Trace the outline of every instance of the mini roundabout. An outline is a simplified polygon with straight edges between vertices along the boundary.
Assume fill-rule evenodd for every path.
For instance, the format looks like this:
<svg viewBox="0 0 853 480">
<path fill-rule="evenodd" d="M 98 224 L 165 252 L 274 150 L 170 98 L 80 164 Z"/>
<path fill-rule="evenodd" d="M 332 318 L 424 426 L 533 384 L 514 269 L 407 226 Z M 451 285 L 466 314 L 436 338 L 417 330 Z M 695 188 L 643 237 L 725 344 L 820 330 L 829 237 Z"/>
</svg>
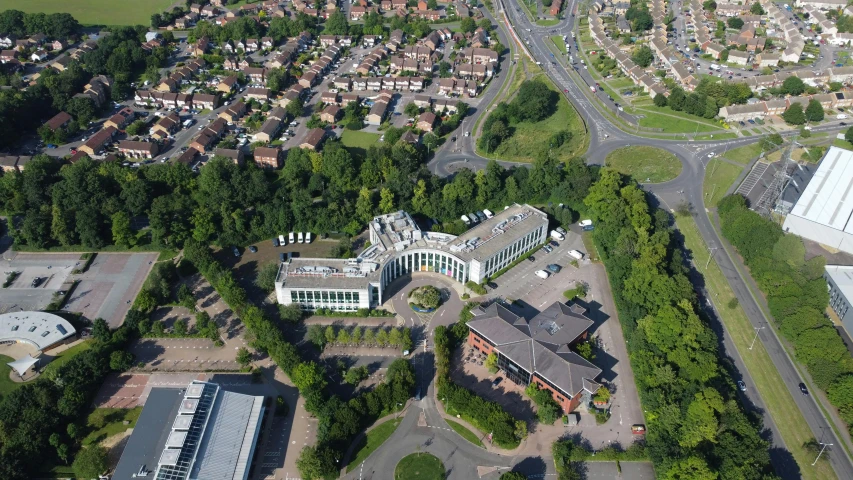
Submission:
<svg viewBox="0 0 853 480">
<path fill-rule="evenodd" d="M 397 464 L 394 475 L 394 480 L 444 480 L 446 473 L 443 463 L 436 457 L 428 453 L 413 453 L 402 458 Z"/>
</svg>

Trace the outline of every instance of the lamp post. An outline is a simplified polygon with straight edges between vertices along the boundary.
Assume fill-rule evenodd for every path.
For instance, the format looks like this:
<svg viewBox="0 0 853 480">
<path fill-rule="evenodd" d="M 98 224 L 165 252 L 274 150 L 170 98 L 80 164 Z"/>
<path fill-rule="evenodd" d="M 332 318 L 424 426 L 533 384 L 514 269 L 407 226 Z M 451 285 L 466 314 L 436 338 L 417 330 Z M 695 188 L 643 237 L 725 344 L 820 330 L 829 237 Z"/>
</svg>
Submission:
<svg viewBox="0 0 853 480">
<path fill-rule="evenodd" d="M 833 446 L 833 444 L 829 443 L 819 443 L 823 446 L 822 447 L 818 455 L 815 460 L 811 465 L 814 466 L 817 462 L 821 456 L 823 452 L 827 446 Z"/>
<path fill-rule="evenodd" d="M 749 346 L 749 350 L 752 350 L 755 343 L 759 334 L 760 330 L 764 328 L 764 326 L 760 326 L 762 327 L 754 327 L 755 333 L 755 335 L 750 347 Z"/>
</svg>

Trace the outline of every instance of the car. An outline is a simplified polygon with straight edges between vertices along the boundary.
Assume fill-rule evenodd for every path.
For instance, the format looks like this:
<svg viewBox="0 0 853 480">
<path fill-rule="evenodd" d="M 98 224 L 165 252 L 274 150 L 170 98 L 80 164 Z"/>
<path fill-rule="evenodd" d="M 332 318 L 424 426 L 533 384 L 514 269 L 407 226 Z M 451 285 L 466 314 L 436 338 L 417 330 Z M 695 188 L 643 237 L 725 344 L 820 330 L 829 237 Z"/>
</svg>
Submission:
<svg viewBox="0 0 853 480">
<path fill-rule="evenodd" d="M 547 279 L 550 275 L 550 273 L 548 271 L 544 270 L 537 270 L 535 273 L 536 276 L 543 279 Z"/>
<path fill-rule="evenodd" d="M 527 260 L 531 262 L 535 262 L 536 259 L 535 256 L 531 255 L 528 258 L 527 256 Z"/>
<path fill-rule="evenodd" d="M 45 146 L 49 149 L 56 149 L 57 147 L 57 145 L 53 144 L 48 144 Z"/>
<path fill-rule="evenodd" d="M 713 158 L 715 156 L 715 152 L 711 151 L 713 152 L 711 152 L 706 156 L 709 158 Z"/>
<path fill-rule="evenodd" d="M 501 377 L 497 377 L 492 381 L 492 385 L 495 386 L 497 386 L 502 382 L 503 378 Z"/>
<path fill-rule="evenodd" d="M 42 283 L 43 279 L 42 277 L 36 277 L 32 280 L 31 285 L 31 287 L 34 288 L 38 287 L 41 283 Z"/>
<path fill-rule="evenodd" d="M 498 288 L 498 285 L 494 282 L 488 282 L 487 285 L 490 288 L 494 289 Z"/>
<path fill-rule="evenodd" d="M 746 125 L 744 121 L 739 121 L 739 123 L 741 126 L 745 126 Z"/>
<path fill-rule="evenodd" d="M 301 231 L 297 233 L 297 239 L 298 243 L 304 243 L 304 235 Z"/>
<path fill-rule="evenodd" d="M 749 119 L 747 120 L 748 122 L 749 123 L 753 125 L 755 124 L 755 121 L 752 119 Z"/>
<path fill-rule="evenodd" d="M 809 395 L 809 392 L 805 384 L 803 383 L 799 383 L 799 388 L 802 394 L 802 395 L 806 396 Z"/>
<path fill-rule="evenodd" d="M 545 245 L 543 248 L 544 251 L 548 253 L 550 253 L 554 250 L 553 249 L 550 245 Z"/>
<path fill-rule="evenodd" d="M 559 247 L 559 243 L 555 240 L 551 240 L 553 241 L 550 241 L 550 245 L 553 247 Z M 565 233 L 561 233 L 561 234 L 565 236 Z M 560 233 L 559 231 L 558 233 Z"/>
<path fill-rule="evenodd" d="M 549 264 L 546 268 L 553 273 L 559 273 L 562 267 L 560 265 L 554 264 Z"/>
<path fill-rule="evenodd" d="M 745 392 L 746 391 L 746 387 L 745 383 L 741 380 L 738 380 L 737 383 L 738 389 Z"/>
<path fill-rule="evenodd" d="M 841 126 L 845 126 L 848 124 L 845 122 L 840 122 L 839 126 L 840 125 Z"/>
<path fill-rule="evenodd" d="M 251 246 L 247 249 L 252 253 L 256 253 L 257 251 L 257 247 L 253 246 Z"/>
</svg>

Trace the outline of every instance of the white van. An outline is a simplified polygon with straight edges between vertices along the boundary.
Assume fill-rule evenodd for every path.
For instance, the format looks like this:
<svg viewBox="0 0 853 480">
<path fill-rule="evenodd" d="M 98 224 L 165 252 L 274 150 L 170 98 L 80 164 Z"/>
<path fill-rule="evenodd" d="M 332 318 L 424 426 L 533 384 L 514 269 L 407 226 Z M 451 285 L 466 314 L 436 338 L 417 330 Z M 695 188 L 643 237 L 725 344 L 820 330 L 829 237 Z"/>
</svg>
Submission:
<svg viewBox="0 0 853 480">
<path fill-rule="evenodd" d="M 586 219 L 579 222 L 579 226 L 581 227 L 585 227 L 593 225 L 592 224 L 592 220 L 590 219 Z"/>
<path fill-rule="evenodd" d="M 312 241 L 312 236 L 311 232 L 307 232 L 306 235 L 305 242 L 310 244 Z"/>
<path fill-rule="evenodd" d="M 848 115 L 844 114 L 840 114 L 835 118 L 840 119 L 847 119 L 848 117 Z"/>
<path fill-rule="evenodd" d="M 543 279 L 547 279 L 549 276 L 550 275 L 548 271 L 542 270 L 538 270 L 535 272 L 536 276 L 537 276 Z"/>
<path fill-rule="evenodd" d="M 584 256 L 585 255 L 581 252 L 577 250 L 572 250 L 568 252 L 569 256 L 577 260 L 582 260 Z"/>
<path fill-rule="evenodd" d="M 471 224 L 471 220 L 469 219 L 467 215 L 463 215 L 460 218 L 466 225 L 470 225 Z"/>
<path fill-rule="evenodd" d="M 281 246 L 285 246 L 287 243 L 283 234 L 280 234 L 279 237 L 279 245 Z"/>
<path fill-rule="evenodd" d="M 290 232 L 289 235 L 289 243 L 291 243 L 291 244 L 295 242 L 295 236 L 294 232 Z"/>
<path fill-rule="evenodd" d="M 298 232 L 298 235 L 297 240 L 299 244 L 304 243 L 304 237 L 303 232 Z"/>
<path fill-rule="evenodd" d="M 565 239 L 565 236 L 559 232 L 553 229 L 550 233 L 551 239 L 561 241 Z"/>
<path fill-rule="evenodd" d="M 483 213 L 486 215 L 487 219 L 491 219 L 494 215 L 490 210 L 484 208 Z"/>
</svg>

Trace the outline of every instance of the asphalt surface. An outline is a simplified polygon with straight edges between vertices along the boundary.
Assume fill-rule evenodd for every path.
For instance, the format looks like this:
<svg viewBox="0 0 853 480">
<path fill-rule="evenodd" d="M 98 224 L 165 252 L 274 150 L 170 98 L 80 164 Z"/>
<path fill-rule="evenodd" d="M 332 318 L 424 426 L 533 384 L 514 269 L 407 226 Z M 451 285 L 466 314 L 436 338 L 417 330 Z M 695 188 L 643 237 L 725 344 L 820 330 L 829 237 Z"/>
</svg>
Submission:
<svg viewBox="0 0 853 480">
<path fill-rule="evenodd" d="M 588 163 L 603 164 L 607 154 L 617 148 L 633 145 L 646 145 L 666 149 L 679 157 L 684 167 L 678 178 L 666 183 L 644 186 L 658 197 L 665 208 L 673 211 L 682 201 L 693 205 L 699 230 L 704 240 L 713 250 L 714 257 L 725 274 L 755 328 L 770 324 L 748 290 L 745 280 L 736 269 L 728 252 L 719 248 L 722 244 L 705 209 L 702 186 L 709 154 L 750 144 L 760 140 L 761 136 L 719 141 L 686 142 L 643 138 L 618 129 L 599 109 L 614 108 L 601 98 L 594 99 L 589 89 L 591 79 L 581 71 L 577 77 L 570 76 L 563 63 L 552 57 L 548 44 L 550 35 L 570 33 L 574 19 L 570 17 L 554 27 L 543 28 L 531 23 L 523 13 L 507 3 L 495 2 L 499 17 L 506 4 L 506 13 L 513 25 L 500 22 L 501 27 L 510 27 L 509 34 L 523 43 L 521 54 L 529 53 L 535 61 L 539 61 L 548 75 L 565 93 L 585 121 L 590 135 L 590 145 L 587 155 Z M 812 396 L 802 396 L 797 385 L 803 381 L 772 327 L 759 330 L 759 337 L 786 383 L 795 402 L 802 412 L 816 440 L 840 446 L 841 442 Z M 789 472 L 794 479 L 798 470 L 786 448 L 771 417 L 767 414 L 760 396 L 755 389 L 749 388 L 743 394 L 750 403 L 763 412 L 764 425 L 769 429 L 772 446 L 771 459 L 778 473 Z M 437 174 L 448 175 L 461 166 L 476 169 L 483 168 L 488 160 L 477 156 L 471 147 L 460 152 L 439 152 L 431 162 L 430 169 Z M 830 462 L 839 478 L 853 478 L 853 464 L 843 448 L 831 448 Z M 747 384 L 753 384 L 740 356 L 733 344 L 724 327 L 721 332 L 724 348 L 732 358 L 737 370 Z M 843 128 L 836 122 L 828 122 L 812 128 L 812 132 L 835 132 Z M 575 0 L 566 5 L 566 12 L 572 12 Z M 577 47 L 568 35 L 572 50 L 576 53 Z M 824 63 L 833 57 L 825 55 Z M 782 134 L 788 136 L 796 133 L 792 131 Z"/>
</svg>

